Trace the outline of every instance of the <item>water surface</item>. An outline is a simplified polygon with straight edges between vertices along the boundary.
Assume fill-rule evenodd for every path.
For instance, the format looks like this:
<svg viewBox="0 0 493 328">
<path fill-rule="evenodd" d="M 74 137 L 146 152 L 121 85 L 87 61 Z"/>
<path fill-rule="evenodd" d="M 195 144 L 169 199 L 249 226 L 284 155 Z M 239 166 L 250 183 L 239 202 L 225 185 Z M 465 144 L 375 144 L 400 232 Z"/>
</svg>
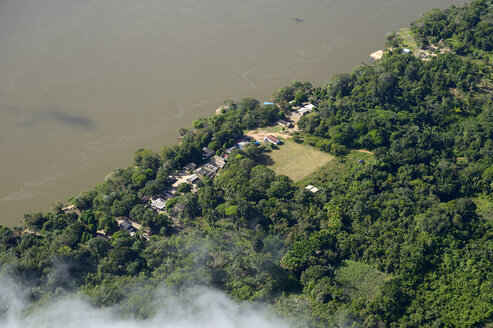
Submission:
<svg viewBox="0 0 493 328">
<path fill-rule="evenodd" d="M 355 66 L 368 60 L 368 54 L 383 47 L 386 33 L 407 25 L 421 13 L 434 7 L 443 7 L 464 2 L 451 0 L 191 0 L 0 0 L 0 224 L 11 225 L 20 224 L 24 212 L 45 211 L 56 201 L 65 202 L 68 198 L 92 187 L 114 168 L 129 166 L 134 150 L 143 147 L 159 150 L 163 145 L 176 143 L 176 130 L 197 118 L 210 115 L 227 98 L 255 97 L 262 101 L 269 100 L 272 92 L 296 79 L 307 80 L 318 86 L 337 72 L 350 71 Z"/>
</svg>

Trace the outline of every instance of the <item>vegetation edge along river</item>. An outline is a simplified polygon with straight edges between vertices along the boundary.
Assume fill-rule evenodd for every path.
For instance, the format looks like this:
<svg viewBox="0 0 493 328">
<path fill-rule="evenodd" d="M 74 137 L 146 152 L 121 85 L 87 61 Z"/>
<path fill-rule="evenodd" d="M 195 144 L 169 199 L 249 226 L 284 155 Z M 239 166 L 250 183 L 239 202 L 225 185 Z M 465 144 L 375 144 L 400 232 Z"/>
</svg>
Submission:
<svg viewBox="0 0 493 328">
<path fill-rule="evenodd" d="M 56 298 L 79 291 L 96 307 L 121 309 L 121 315 L 144 319 L 152 317 L 160 305 L 149 301 L 160 285 L 178 292 L 187 286 L 206 285 L 222 290 L 235 300 L 267 304 L 273 312 L 288 319 L 293 326 L 418 327 L 491 327 L 493 315 L 492 225 L 493 153 L 493 1 L 476 0 L 464 6 L 430 11 L 409 27 L 389 35 L 382 57 L 372 64 L 359 66 L 352 72 L 338 75 L 321 87 L 297 81 L 276 91 L 271 104 L 252 99 L 230 100 L 212 117 L 196 120 L 188 129 L 180 129 L 181 144 L 163 148 L 159 154 L 145 149 L 137 150 L 132 166 L 116 170 L 103 182 L 71 199 L 69 205 L 57 205 L 47 213 L 25 214 L 25 227 L 0 229 L 0 260 L 2 275 L 14 277 L 27 293 L 30 305 L 22 310 L 24 317 Z M 0 322 L 8 319 L 9 308 L 1 297 Z"/>
</svg>

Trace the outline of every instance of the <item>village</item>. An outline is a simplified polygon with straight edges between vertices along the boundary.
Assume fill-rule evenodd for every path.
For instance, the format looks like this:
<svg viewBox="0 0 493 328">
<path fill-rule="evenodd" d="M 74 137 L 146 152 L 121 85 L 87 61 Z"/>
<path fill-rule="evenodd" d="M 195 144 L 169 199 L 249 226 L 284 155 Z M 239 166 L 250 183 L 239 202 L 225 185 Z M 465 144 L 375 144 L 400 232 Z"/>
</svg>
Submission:
<svg viewBox="0 0 493 328">
<path fill-rule="evenodd" d="M 203 147 L 201 163 L 190 162 L 177 172 L 169 177 L 173 184 L 156 197 L 142 200 L 148 208 L 160 213 L 165 213 L 167 202 L 180 194 L 179 187 L 184 184 L 190 185 L 190 192 L 197 193 L 200 185 L 199 181 L 206 178 L 213 179 L 226 164 L 230 155 L 234 150 L 242 149 L 251 143 L 272 145 L 279 146 L 283 144 L 282 138 L 286 139 L 291 137 L 290 132 L 299 131 L 297 123 L 305 115 L 317 110 L 316 105 L 306 101 L 297 107 L 294 100 L 289 102 L 292 110 L 289 117 L 277 120 L 276 125 L 282 127 L 282 132 L 256 131 L 246 131 L 244 135 L 235 141 L 233 146 L 224 150 L 220 155 L 207 147 Z M 440 53 L 451 52 L 444 44 L 442 39 L 438 46 L 432 45 L 419 49 L 410 35 L 408 29 L 400 29 L 397 35 L 408 44 L 409 48 L 405 47 L 401 50 L 403 54 L 413 55 L 426 62 Z M 149 240 L 150 230 L 142 227 L 139 223 L 133 221 L 128 217 L 119 217 L 117 221 L 120 229 L 128 231 L 133 236 L 138 230 L 142 231 L 142 236 Z M 379 50 L 370 55 L 371 61 L 379 61 L 383 56 L 385 51 Z M 315 186 L 308 184 L 304 189 L 316 194 L 320 190 Z M 216 110 L 216 114 L 220 114 L 228 109 L 223 106 Z M 263 106 L 278 106 L 274 102 L 265 101 Z M 98 231 L 97 236 L 108 238 L 103 231 Z M 74 211 L 73 205 L 63 209 L 67 211 Z M 373 154 L 365 150 L 354 149 L 359 152 Z M 364 160 L 360 159 L 358 164 L 364 164 Z"/>
<path fill-rule="evenodd" d="M 205 178 L 212 179 L 224 168 L 231 153 L 235 150 L 242 149 L 252 143 L 259 145 L 262 144 L 279 146 L 283 144 L 281 137 L 288 137 L 288 134 L 264 133 L 248 133 L 235 141 L 233 146 L 224 150 L 220 157 L 212 150 L 206 147 L 202 148 L 202 159 L 201 163 L 190 162 L 177 172 L 168 178 L 172 181 L 172 185 L 155 197 L 141 200 L 146 203 L 146 207 L 160 213 L 165 213 L 167 202 L 180 194 L 179 187 L 184 184 L 191 185 L 190 192 L 197 193 L 198 189 L 199 181 Z M 316 106 L 310 103 L 303 103 L 302 106 L 294 106 L 294 102 L 291 103 L 293 110 L 290 117 L 285 119 L 280 119 L 275 123 L 285 129 L 290 129 L 286 132 L 298 131 L 297 122 L 301 117 L 308 114 L 317 109 Z M 126 231 L 133 237 L 139 229 L 143 238 L 149 240 L 151 233 L 149 229 L 125 216 L 116 219 L 120 229 Z M 308 185 L 304 188 L 312 193 L 316 193 L 320 190 L 313 185 Z M 97 236 L 103 238 L 112 238 L 106 235 L 104 231 L 98 229 Z M 66 212 L 75 210 L 73 205 L 62 209 Z M 276 105 L 271 102 L 264 102 L 264 106 L 269 105 Z M 225 108 L 219 108 L 215 113 L 219 113 Z"/>
</svg>

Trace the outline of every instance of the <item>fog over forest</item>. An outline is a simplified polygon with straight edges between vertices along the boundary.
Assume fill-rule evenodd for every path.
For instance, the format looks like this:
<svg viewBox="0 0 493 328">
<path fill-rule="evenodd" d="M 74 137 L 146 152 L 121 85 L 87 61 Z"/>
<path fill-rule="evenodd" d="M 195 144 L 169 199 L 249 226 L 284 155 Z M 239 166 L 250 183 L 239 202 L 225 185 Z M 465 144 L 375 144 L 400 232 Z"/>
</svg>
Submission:
<svg viewBox="0 0 493 328">
<path fill-rule="evenodd" d="M 74 294 L 62 297 L 56 297 L 56 301 L 50 301 L 35 310 L 30 310 L 27 300 L 26 289 L 13 279 L 4 276 L 0 280 L 0 326 L 4 328 L 38 328 L 42 327 L 59 328 L 90 328 L 94 327 L 103 328 L 156 328 L 181 327 L 186 328 L 199 327 L 208 328 L 251 327 L 266 328 L 289 327 L 288 323 L 273 317 L 260 307 L 247 303 L 237 304 L 219 291 L 204 287 L 196 287 L 185 290 L 179 296 L 166 289 L 158 289 L 154 295 L 150 295 L 152 306 L 156 312 L 151 318 L 144 320 L 139 320 L 132 318 L 125 318 L 125 310 L 117 307 L 103 308 L 94 308 L 83 296 Z"/>
</svg>

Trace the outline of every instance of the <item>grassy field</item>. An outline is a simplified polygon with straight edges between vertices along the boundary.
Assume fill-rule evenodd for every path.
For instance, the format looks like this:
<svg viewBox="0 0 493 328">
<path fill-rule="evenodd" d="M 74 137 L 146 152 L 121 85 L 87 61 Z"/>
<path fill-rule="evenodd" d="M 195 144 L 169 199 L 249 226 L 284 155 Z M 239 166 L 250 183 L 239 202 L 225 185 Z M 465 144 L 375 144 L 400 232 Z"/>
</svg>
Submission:
<svg viewBox="0 0 493 328">
<path fill-rule="evenodd" d="M 350 295 L 351 299 L 356 299 L 362 297 L 368 300 L 372 299 L 387 277 L 386 274 L 366 264 L 358 262 L 350 261 L 344 261 L 344 264 L 335 270 L 335 278 L 337 282 L 344 286 L 345 291 Z"/>
<path fill-rule="evenodd" d="M 415 40 L 411 33 L 410 28 L 401 28 L 397 33 L 398 38 L 399 40 L 399 44 L 412 50 L 412 51 L 416 51 L 417 49 L 417 45 Z"/>
<path fill-rule="evenodd" d="M 274 150 L 269 154 L 273 162 L 270 166 L 277 174 L 282 174 L 288 176 L 294 181 L 298 181 L 334 159 L 334 156 L 316 149 L 310 146 L 296 143 L 291 140 L 284 140 L 284 144 L 278 147 L 279 149 Z"/>
<path fill-rule="evenodd" d="M 480 196 L 472 199 L 475 203 L 477 207 L 477 213 L 482 216 L 485 220 L 493 224 L 493 201 L 491 198 L 483 196 Z"/>
<path fill-rule="evenodd" d="M 278 133 L 282 132 L 281 133 L 285 130 L 282 126 L 278 125 L 273 125 L 275 126 L 271 126 L 259 128 L 255 131 L 260 132 Z"/>
<path fill-rule="evenodd" d="M 356 164 L 359 160 L 363 159 L 366 163 L 370 162 L 373 158 L 373 154 L 363 153 L 355 150 L 351 150 L 346 156 L 336 157 L 332 160 L 326 163 L 298 182 L 297 185 L 301 186 L 311 184 L 317 186 L 323 185 L 340 176 L 351 166 Z"/>
</svg>

